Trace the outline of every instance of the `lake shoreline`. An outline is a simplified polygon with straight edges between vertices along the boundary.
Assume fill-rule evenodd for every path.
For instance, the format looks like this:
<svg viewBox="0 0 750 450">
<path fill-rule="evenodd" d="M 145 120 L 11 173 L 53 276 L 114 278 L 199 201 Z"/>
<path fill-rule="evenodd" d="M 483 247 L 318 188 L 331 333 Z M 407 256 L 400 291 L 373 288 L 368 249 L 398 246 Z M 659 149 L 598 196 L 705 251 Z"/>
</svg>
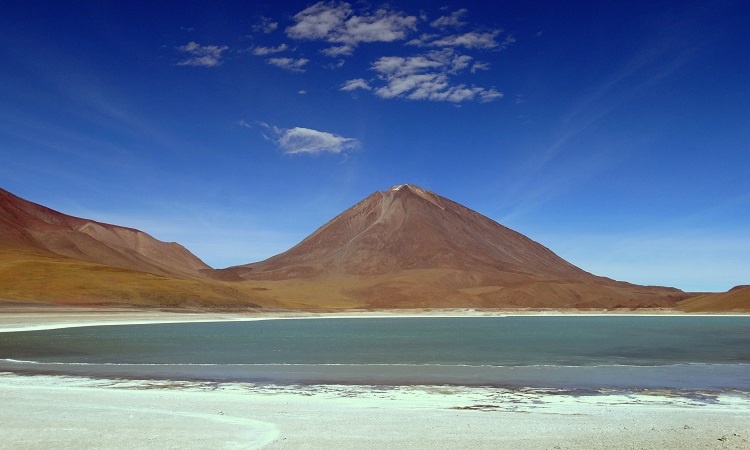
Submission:
<svg viewBox="0 0 750 450">
<path fill-rule="evenodd" d="M 524 316 L 656 316 L 693 317 L 716 316 L 726 317 L 750 315 L 739 313 L 689 313 L 668 309 L 612 310 L 508 309 L 416 309 L 327 311 L 323 312 L 278 310 L 274 311 L 255 310 L 223 312 L 159 310 L 150 309 L 28 306 L 3 306 L 0 302 L 0 333 L 6 332 L 29 331 L 94 326 L 213 322 L 331 318 L 418 318 L 422 317 L 443 318 Z"/>
</svg>

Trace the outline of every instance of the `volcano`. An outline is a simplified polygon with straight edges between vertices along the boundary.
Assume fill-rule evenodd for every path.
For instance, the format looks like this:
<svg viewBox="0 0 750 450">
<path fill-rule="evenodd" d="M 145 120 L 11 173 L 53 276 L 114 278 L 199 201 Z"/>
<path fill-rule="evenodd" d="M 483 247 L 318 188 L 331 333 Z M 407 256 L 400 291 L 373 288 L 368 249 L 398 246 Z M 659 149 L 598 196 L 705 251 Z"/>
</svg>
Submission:
<svg viewBox="0 0 750 450">
<path fill-rule="evenodd" d="M 464 206 L 417 186 L 408 184 L 395 186 L 383 192 L 376 192 L 334 218 L 290 250 L 260 262 L 224 269 L 223 276 L 263 283 L 270 289 L 282 287 L 284 294 L 305 304 L 315 302 L 317 307 L 324 307 L 333 300 L 362 308 L 447 307 L 631 308 L 648 307 L 670 307 L 686 296 L 683 292 L 672 288 L 639 286 L 593 275 L 569 263 L 542 245 Z"/>
</svg>

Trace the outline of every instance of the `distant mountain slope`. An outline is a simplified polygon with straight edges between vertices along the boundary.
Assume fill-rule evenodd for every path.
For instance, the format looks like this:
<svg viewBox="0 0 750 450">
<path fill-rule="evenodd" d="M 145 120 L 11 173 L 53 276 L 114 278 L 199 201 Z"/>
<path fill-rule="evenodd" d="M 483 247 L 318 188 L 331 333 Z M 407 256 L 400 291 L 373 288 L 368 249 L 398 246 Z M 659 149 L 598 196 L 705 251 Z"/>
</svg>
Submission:
<svg viewBox="0 0 750 450">
<path fill-rule="evenodd" d="M 638 286 L 592 275 L 572 265 L 538 243 L 460 204 L 413 185 L 398 185 L 384 192 L 376 192 L 334 218 L 290 250 L 263 261 L 222 270 L 225 276 L 257 281 L 294 283 L 307 299 L 317 290 L 321 293 L 318 304 L 323 307 L 330 297 L 350 299 L 361 303 L 362 307 L 384 308 L 401 307 L 590 307 L 597 308 L 671 306 L 687 294 L 672 288 Z"/>
<path fill-rule="evenodd" d="M 0 243 L 7 248 L 22 248 L 43 251 L 99 264 L 159 275 L 183 278 L 202 277 L 201 272 L 210 270 L 209 266 L 179 244 L 162 242 L 141 231 L 133 229 L 70 216 L 20 198 L 0 188 Z"/>
<path fill-rule="evenodd" d="M 750 312 L 750 286 L 738 286 L 729 290 L 728 292 L 699 295 L 683 301 L 679 303 L 679 309 L 689 312 Z"/>
<path fill-rule="evenodd" d="M 0 305 L 17 302 L 63 305 L 162 307 L 177 308 L 252 308 L 262 306 L 287 308 L 264 289 L 258 289 L 250 283 L 236 283 L 210 279 L 212 269 L 179 244 L 162 242 L 141 231 L 70 216 L 20 198 L 0 188 Z"/>
<path fill-rule="evenodd" d="M 149 273 L 100 264 L 29 248 L 10 247 L 0 244 L 0 307 L 6 302 L 16 303 L 45 304 L 79 306 L 128 306 L 168 308 L 244 308 L 260 306 L 278 306 L 274 300 L 255 291 L 248 285 L 195 278 L 193 279 L 162 276 Z"/>
</svg>

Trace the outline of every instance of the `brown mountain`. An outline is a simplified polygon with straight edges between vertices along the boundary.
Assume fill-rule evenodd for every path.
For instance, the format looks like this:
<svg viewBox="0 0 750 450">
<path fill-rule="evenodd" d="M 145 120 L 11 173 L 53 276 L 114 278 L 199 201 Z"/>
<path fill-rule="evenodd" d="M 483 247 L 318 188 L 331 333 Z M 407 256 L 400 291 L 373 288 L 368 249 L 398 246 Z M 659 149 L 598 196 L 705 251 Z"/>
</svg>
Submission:
<svg viewBox="0 0 750 450">
<path fill-rule="evenodd" d="M 182 278 L 192 278 L 200 275 L 201 271 L 210 270 L 209 266 L 179 244 L 162 242 L 139 230 L 94 221 L 70 216 L 20 198 L 0 188 L 0 244 L 9 247 L 37 250 L 104 265 L 160 275 Z"/>
<path fill-rule="evenodd" d="M 324 225 L 292 249 L 261 262 L 221 270 L 224 277 L 260 282 L 269 289 L 278 289 L 289 299 L 305 305 L 322 307 L 345 304 L 352 307 L 376 308 L 381 307 L 631 307 L 672 306 L 687 295 L 677 289 L 639 286 L 594 276 L 570 264 L 543 246 L 462 205 L 413 185 L 398 185 L 384 192 L 376 192 Z"/>
<path fill-rule="evenodd" d="M 720 312 L 724 313 L 735 312 L 746 312 L 750 311 L 750 286 L 746 285 L 741 285 L 733 288 L 726 292 L 699 295 L 682 301 L 678 304 L 679 309 L 688 312 Z"/>
<path fill-rule="evenodd" d="M 264 298 L 249 285 L 206 279 L 212 269 L 179 244 L 162 242 L 141 231 L 70 216 L 20 198 L 0 188 L 0 303 L 11 301 L 73 305 L 127 305 L 169 307 L 197 306 L 202 307 L 240 307 L 257 306 L 254 299 L 266 305 L 277 305 L 272 299 Z"/>
</svg>

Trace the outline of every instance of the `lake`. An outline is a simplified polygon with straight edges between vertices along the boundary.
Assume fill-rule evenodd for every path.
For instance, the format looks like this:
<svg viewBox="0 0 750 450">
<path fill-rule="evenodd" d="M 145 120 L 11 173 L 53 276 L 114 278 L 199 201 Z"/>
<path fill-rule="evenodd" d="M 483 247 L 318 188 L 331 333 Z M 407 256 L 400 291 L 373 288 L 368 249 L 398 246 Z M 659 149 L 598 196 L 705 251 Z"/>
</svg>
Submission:
<svg viewBox="0 0 750 450">
<path fill-rule="evenodd" d="M 578 391 L 616 389 L 740 390 L 750 393 L 750 317 L 726 316 L 510 316 L 506 317 L 340 318 L 268 320 L 256 321 L 100 326 L 6 333 L 0 333 L 0 371 L 78 375 L 84 376 L 286 384 L 454 385 L 560 389 Z"/>
</svg>

